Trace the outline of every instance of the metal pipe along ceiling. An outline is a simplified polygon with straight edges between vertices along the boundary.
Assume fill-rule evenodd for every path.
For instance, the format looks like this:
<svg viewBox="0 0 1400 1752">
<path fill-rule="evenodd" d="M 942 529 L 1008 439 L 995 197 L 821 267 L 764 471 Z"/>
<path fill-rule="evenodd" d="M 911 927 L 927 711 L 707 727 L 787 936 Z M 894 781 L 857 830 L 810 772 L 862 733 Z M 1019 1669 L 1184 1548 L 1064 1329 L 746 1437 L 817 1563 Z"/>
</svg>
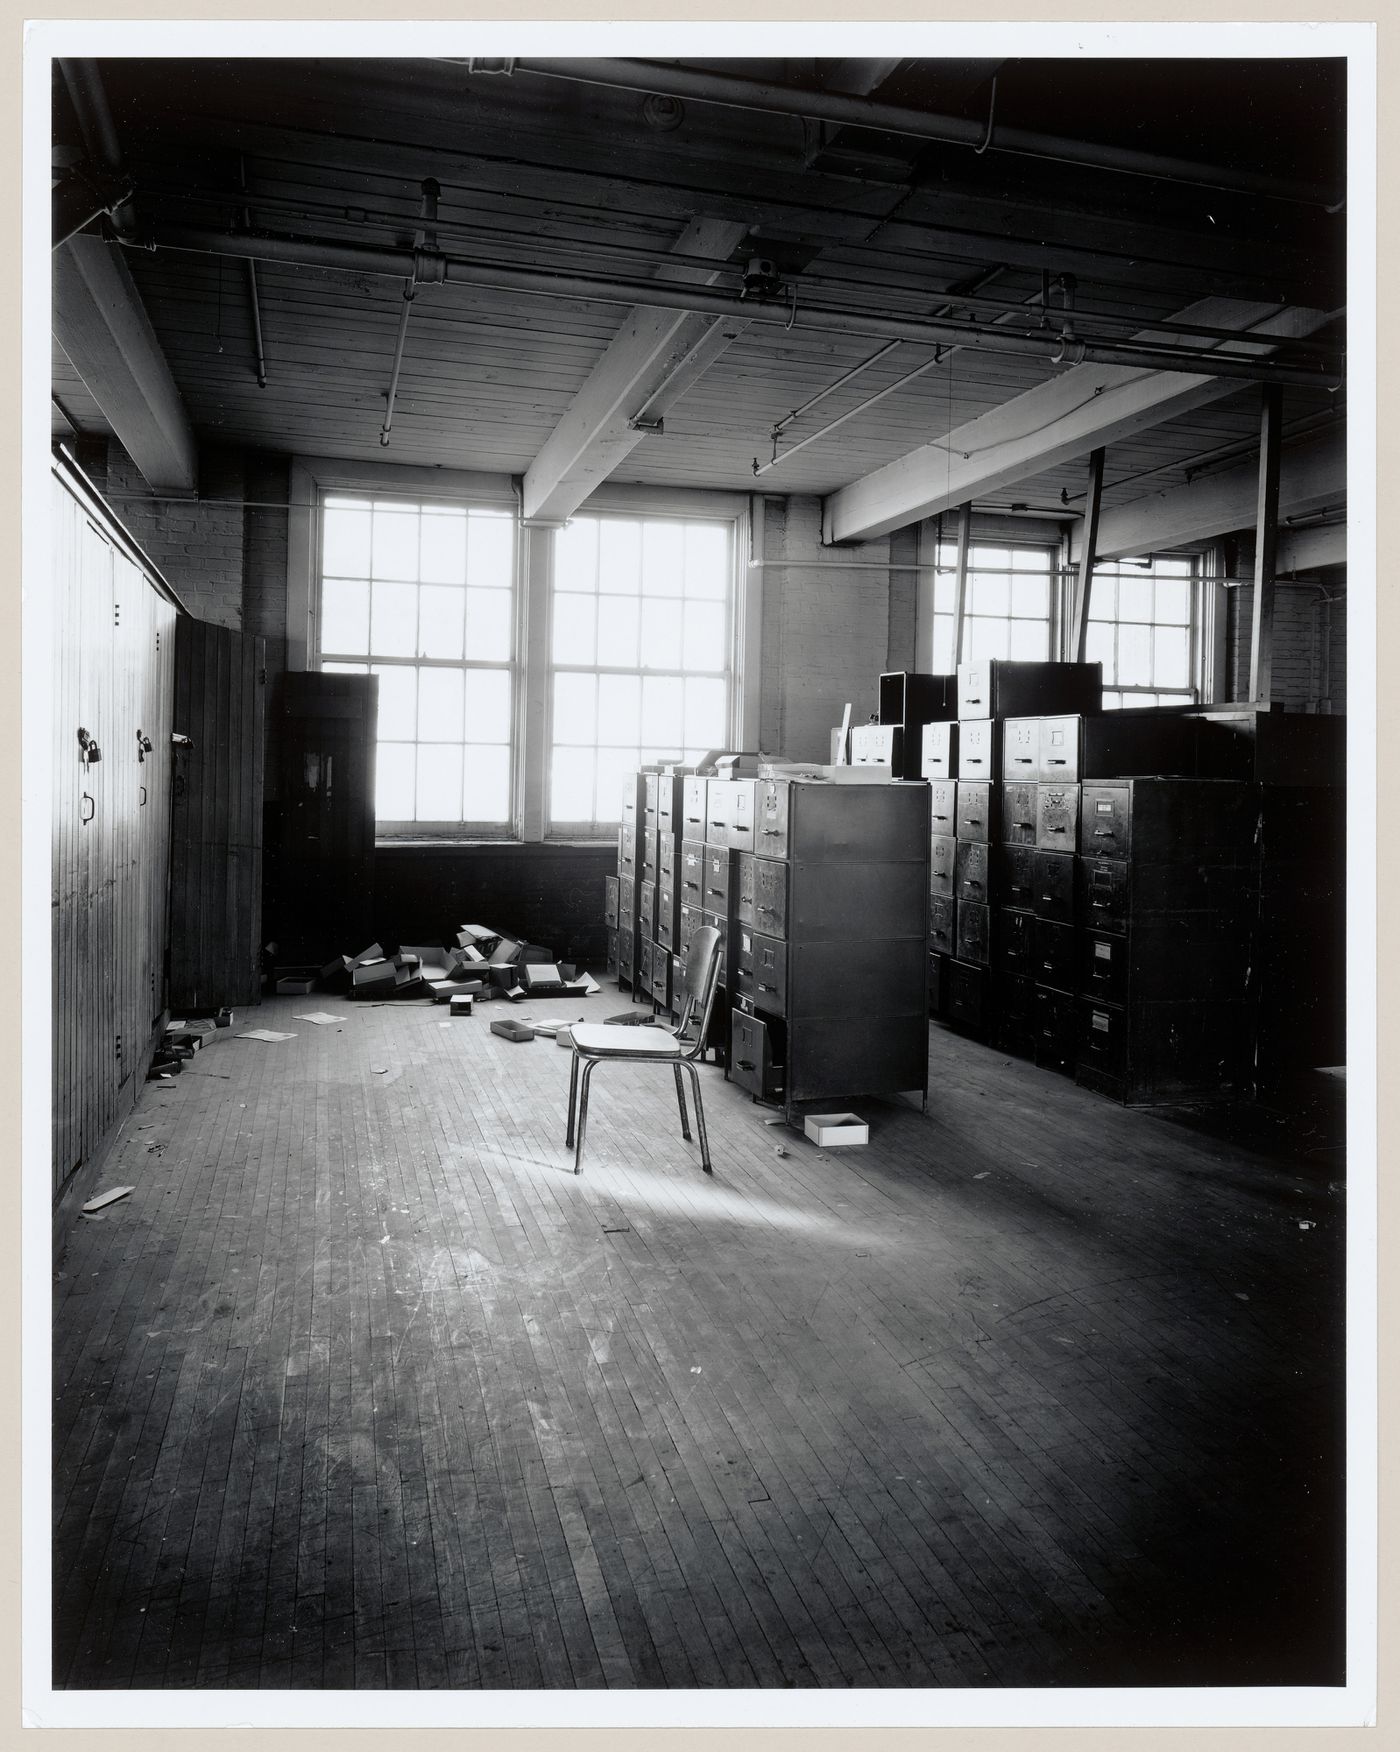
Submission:
<svg viewBox="0 0 1400 1752">
<path fill-rule="evenodd" d="M 501 265 L 430 250 L 413 250 L 261 232 L 237 235 L 210 228 L 157 224 L 148 237 L 152 247 L 412 279 L 422 283 L 452 283 L 568 299 L 691 311 L 717 315 L 741 315 L 747 322 L 793 328 L 795 315 L 787 299 L 770 303 L 668 281 L 560 273 L 540 268 Z M 882 315 L 802 303 L 797 325 L 810 331 L 879 336 L 937 344 L 952 344 L 1047 361 L 1061 337 L 1035 328 L 1023 334 L 985 324 Z M 1078 322 L 1070 353 L 1073 362 L 1088 361 L 1331 389 L 1340 385 L 1340 375 L 1313 368 L 1274 364 L 1265 357 L 1100 340 L 1082 332 Z M 1272 343 L 1245 333 L 1238 340 L 1257 349 Z"/>
<path fill-rule="evenodd" d="M 930 112 L 835 92 L 818 93 L 712 71 L 646 61 L 577 58 L 573 59 L 516 59 L 513 73 L 538 75 L 865 128 L 967 147 L 1030 156 L 1092 168 L 1309 205 L 1336 206 L 1340 193 L 1258 172 L 1228 168 L 1104 143 L 1082 141 L 1042 132 Z"/>
</svg>

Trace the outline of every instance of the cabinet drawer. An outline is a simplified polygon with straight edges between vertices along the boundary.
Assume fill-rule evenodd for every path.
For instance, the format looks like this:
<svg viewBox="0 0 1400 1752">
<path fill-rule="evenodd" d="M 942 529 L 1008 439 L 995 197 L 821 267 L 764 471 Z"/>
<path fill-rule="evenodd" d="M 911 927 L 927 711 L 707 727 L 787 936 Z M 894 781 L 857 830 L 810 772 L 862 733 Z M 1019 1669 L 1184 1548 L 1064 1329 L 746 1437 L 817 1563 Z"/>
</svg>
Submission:
<svg viewBox="0 0 1400 1752">
<path fill-rule="evenodd" d="M 728 831 L 732 810 L 734 787 L 732 781 L 713 780 L 708 782 L 704 823 L 704 837 L 708 845 L 729 846 Z"/>
<path fill-rule="evenodd" d="M 731 1013 L 731 1047 L 729 1067 L 729 1078 L 762 1100 L 773 1101 L 781 1099 L 784 1085 L 783 1047 L 781 1039 L 781 1024 L 736 1007 Z"/>
<path fill-rule="evenodd" d="M 948 993 L 947 1012 L 949 1021 L 959 1028 L 978 1036 L 985 1034 L 991 1022 L 992 1008 L 989 970 L 978 965 L 965 963 L 955 959 L 948 963 Z"/>
<path fill-rule="evenodd" d="M 755 787 L 755 818 L 754 851 L 763 855 L 779 858 L 786 856 L 788 847 L 789 781 L 770 779 L 758 781 Z"/>
<path fill-rule="evenodd" d="M 879 765 L 889 767 L 897 777 L 901 772 L 904 756 L 904 729 L 898 725 L 867 724 L 853 727 L 850 733 L 850 761 L 852 765 Z"/>
<path fill-rule="evenodd" d="M 960 780 L 990 781 L 998 778 L 1000 770 L 998 738 L 996 721 L 990 718 L 960 720 L 957 765 L 957 775 Z"/>
<path fill-rule="evenodd" d="M 1077 961 L 1077 983 L 1079 993 L 1098 1002 L 1119 1005 L 1125 1004 L 1128 988 L 1128 937 L 1098 930 L 1084 929 L 1079 934 Z"/>
<path fill-rule="evenodd" d="M 630 931 L 635 926 L 637 898 L 635 880 L 631 875 L 621 874 L 618 879 L 619 928 Z"/>
<path fill-rule="evenodd" d="M 755 795 L 756 781 L 752 779 L 725 781 L 731 794 L 729 798 L 726 841 L 732 849 L 752 852 L 755 848 Z"/>
<path fill-rule="evenodd" d="M 1039 777 L 1046 782 L 1076 783 L 1080 778 L 1081 718 L 1077 716 L 1044 717 L 1040 722 L 1039 754 Z"/>
<path fill-rule="evenodd" d="M 934 835 L 931 840 L 930 865 L 930 891 L 932 895 L 952 898 L 954 890 L 956 851 L 957 842 L 952 835 Z"/>
<path fill-rule="evenodd" d="M 1127 1012 L 1122 1008 L 1082 996 L 1077 1002 L 1078 1020 L 1076 1046 L 1080 1069 L 1091 1068 L 1104 1076 L 1115 1080 L 1124 1078 L 1127 1067 Z"/>
<path fill-rule="evenodd" d="M 639 937 L 636 949 L 636 980 L 639 991 L 649 994 L 651 990 L 655 945 L 648 937 Z"/>
<path fill-rule="evenodd" d="M 1085 927 L 1122 935 L 1127 929 L 1128 897 L 1128 865 L 1125 861 L 1096 858 L 1079 858 L 1078 863 L 1078 894 L 1080 914 Z"/>
<path fill-rule="evenodd" d="M 618 963 L 619 977 L 632 981 L 634 977 L 636 940 L 635 932 L 632 928 L 624 926 L 618 930 Z"/>
<path fill-rule="evenodd" d="M 670 988 L 671 956 L 668 950 L 659 943 L 654 945 L 652 961 L 651 992 L 654 1002 L 664 1008 L 670 1008 Z"/>
<path fill-rule="evenodd" d="M 1071 925 L 1040 918 L 1035 921 L 1033 936 L 1034 952 L 1033 974 L 1037 984 L 1063 992 L 1072 992 L 1075 988 L 1075 931 Z"/>
<path fill-rule="evenodd" d="M 1077 850 L 1080 794 L 1078 785 L 1042 783 L 1037 786 L 1036 819 L 1036 844 L 1040 849 L 1073 853 Z"/>
<path fill-rule="evenodd" d="M 931 781 L 955 779 L 956 767 L 958 744 L 958 726 L 956 721 L 943 721 L 922 725 L 921 776 Z"/>
<path fill-rule="evenodd" d="M 931 896 L 929 904 L 929 943 L 932 951 L 943 954 L 953 954 L 955 946 L 955 903 L 952 899 L 941 896 Z"/>
<path fill-rule="evenodd" d="M 638 908 L 639 930 L 644 937 L 654 940 L 656 919 L 656 884 L 651 881 L 643 881 L 639 886 L 638 892 L 639 900 Z"/>
<path fill-rule="evenodd" d="M 1003 777 L 1007 780 L 1038 780 L 1040 773 L 1041 719 L 1033 718 L 1004 719 L 1002 731 Z"/>
<path fill-rule="evenodd" d="M 659 780 L 658 791 L 657 826 L 662 833 L 677 838 L 683 832 L 684 814 L 683 799 L 686 778 L 664 774 Z"/>
<path fill-rule="evenodd" d="M 703 840 L 705 836 L 708 779 L 700 776 L 687 776 L 682 782 L 682 815 L 680 827 L 684 839 Z"/>
<path fill-rule="evenodd" d="M 1034 981 L 1028 976 L 999 973 L 995 979 L 996 1007 L 1003 1035 L 1014 1034 L 1025 1050 L 1033 1050 L 1034 1033 L 1036 1020 L 1036 990 Z"/>
<path fill-rule="evenodd" d="M 688 950 L 693 933 L 706 921 L 702 908 L 697 904 L 682 901 L 678 906 L 677 915 L 675 950 L 683 955 Z"/>
<path fill-rule="evenodd" d="M 736 923 L 747 925 L 751 930 L 755 925 L 754 909 L 755 883 L 754 859 L 751 854 L 739 853 L 732 868 L 733 902 L 732 910 Z"/>
<path fill-rule="evenodd" d="M 644 798 L 644 786 L 641 775 L 630 772 L 622 782 L 620 789 L 620 820 L 623 826 L 637 827 L 641 812 L 640 798 Z"/>
<path fill-rule="evenodd" d="M 655 883 L 659 876 L 659 846 L 657 833 L 654 828 L 643 828 L 639 834 L 641 857 L 641 872 L 644 880 Z"/>
<path fill-rule="evenodd" d="M 1034 910 L 1039 917 L 1066 924 L 1074 923 L 1075 904 L 1075 858 L 1070 854 L 1037 849 L 1035 853 L 1034 874 Z"/>
<path fill-rule="evenodd" d="M 957 903 L 956 928 L 956 956 L 960 961 L 988 967 L 991 962 L 991 908 L 987 905 L 960 899 Z"/>
<path fill-rule="evenodd" d="M 677 948 L 678 909 L 674 890 L 669 884 L 660 884 L 657 891 L 655 941 L 672 952 Z"/>
<path fill-rule="evenodd" d="M 1036 842 L 1036 811 L 1038 786 L 1035 782 L 1009 781 L 1001 786 L 1001 838 L 1004 845 L 1033 846 Z"/>
<path fill-rule="evenodd" d="M 990 783 L 960 781 L 957 786 L 956 815 L 956 835 L 961 840 L 972 840 L 988 843 L 992 836 L 992 787 Z"/>
<path fill-rule="evenodd" d="M 987 904 L 990 894 L 990 860 L 989 847 L 981 842 L 958 840 L 956 844 L 955 883 L 955 898 L 960 902 L 968 901 Z"/>
<path fill-rule="evenodd" d="M 605 877 L 605 923 L 615 929 L 619 919 L 619 878 L 615 876 Z"/>
<path fill-rule="evenodd" d="M 737 995 L 750 999 L 757 1009 L 781 1016 L 786 1013 L 787 945 L 781 940 L 742 928 L 736 932 L 733 980 L 733 989 Z"/>
<path fill-rule="evenodd" d="M 1017 909 L 1001 908 L 997 923 L 996 966 L 1005 973 L 1031 978 L 1034 958 L 1034 914 Z"/>
<path fill-rule="evenodd" d="M 930 822 L 932 834 L 956 835 L 956 804 L 957 782 L 950 778 L 935 781 L 930 784 Z"/>
<path fill-rule="evenodd" d="M 678 890 L 682 901 L 700 904 L 704 891 L 705 862 L 707 849 L 702 841 L 684 840 L 681 844 Z"/>
<path fill-rule="evenodd" d="M 1076 1031 L 1074 1001 L 1068 994 L 1038 986 L 1036 992 L 1036 1037 L 1035 1058 L 1038 1066 L 1066 1073 L 1073 1071 L 1076 1054 Z"/>
<path fill-rule="evenodd" d="M 637 863 L 637 831 L 635 826 L 624 823 L 619 830 L 619 871 L 635 874 Z"/>
<path fill-rule="evenodd" d="M 663 783 L 662 776 L 656 773 L 647 773 L 644 777 L 643 825 L 649 830 L 654 831 L 658 825 L 659 787 Z"/>
<path fill-rule="evenodd" d="M 1033 910 L 1035 903 L 1035 848 L 1031 845 L 1012 845 L 999 848 L 998 862 L 999 874 L 999 901 L 1004 905 L 1021 909 Z"/>
<path fill-rule="evenodd" d="M 607 949 L 606 968 L 608 975 L 615 979 L 619 972 L 619 931 L 614 928 L 607 931 Z"/>
<path fill-rule="evenodd" d="M 666 827 L 658 827 L 658 881 L 674 887 L 676 883 L 681 842 Z"/>
<path fill-rule="evenodd" d="M 1080 823 L 1079 849 L 1085 857 L 1127 859 L 1131 849 L 1131 793 L 1126 785 L 1086 785 L 1083 789 Z"/>
<path fill-rule="evenodd" d="M 788 864 L 784 861 L 760 857 L 752 859 L 754 874 L 753 926 L 771 937 L 786 936 L 788 911 Z"/>
<path fill-rule="evenodd" d="M 728 848 L 709 845 L 706 850 L 704 865 L 703 903 L 706 911 L 727 914 L 729 910 L 730 886 L 730 853 Z"/>
<path fill-rule="evenodd" d="M 995 710 L 993 687 L 993 664 L 989 659 L 959 664 L 957 671 L 958 718 L 990 718 Z"/>
</svg>

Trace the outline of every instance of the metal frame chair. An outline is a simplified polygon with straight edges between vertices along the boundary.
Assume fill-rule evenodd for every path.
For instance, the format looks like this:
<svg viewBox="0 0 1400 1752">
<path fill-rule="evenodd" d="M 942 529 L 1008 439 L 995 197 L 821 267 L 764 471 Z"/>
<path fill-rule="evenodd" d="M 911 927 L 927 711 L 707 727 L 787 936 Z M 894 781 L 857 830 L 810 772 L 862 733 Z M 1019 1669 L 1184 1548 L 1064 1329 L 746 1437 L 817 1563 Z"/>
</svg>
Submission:
<svg viewBox="0 0 1400 1752">
<path fill-rule="evenodd" d="M 606 1061 L 669 1065 L 673 1071 L 683 1139 L 691 1141 L 682 1069 L 688 1073 L 692 1085 L 703 1170 L 712 1173 L 696 1062 L 703 1052 L 720 971 L 720 937 L 715 926 L 703 926 L 695 931 L 687 951 L 683 983 L 683 999 L 676 1031 L 647 1025 L 630 1028 L 584 1023 L 570 1029 L 573 1042 L 566 1145 L 574 1149 L 574 1174 L 580 1174 L 587 1119 L 590 1080 L 596 1067 Z M 699 1015 L 695 1040 L 684 1039 L 689 1023 Z"/>
</svg>

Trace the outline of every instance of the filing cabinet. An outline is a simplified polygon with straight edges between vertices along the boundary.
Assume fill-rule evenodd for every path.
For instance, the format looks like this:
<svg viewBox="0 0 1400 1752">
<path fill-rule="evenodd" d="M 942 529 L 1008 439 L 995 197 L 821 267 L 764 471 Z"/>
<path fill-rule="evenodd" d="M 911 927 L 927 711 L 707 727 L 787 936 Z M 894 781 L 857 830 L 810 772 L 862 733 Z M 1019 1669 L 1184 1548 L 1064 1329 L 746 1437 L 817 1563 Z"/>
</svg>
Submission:
<svg viewBox="0 0 1400 1752">
<path fill-rule="evenodd" d="M 1036 918 L 1033 927 L 1033 957 L 1031 971 L 1038 986 L 1053 988 L 1058 991 L 1073 993 L 1076 982 L 1076 949 L 1075 932 L 1072 926 L 1045 918 Z"/>
<path fill-rule="evenodd" d="M 875 765 L 887 768 L 892 777 L 915 779 L 921 776 L 921 759 L 918 728 L 908 730 L 901 726 L 868 724 L 851 728 L 850 737 L 850 761 L 852 765 Z"/>
<path fill-rule="evenodd" d="M 996 964 L 1004 973 L 1027 978 L 1033 977 L 1035 953 L 1034 930 L 1036 922 L 1033 913 L 1011 908 L 1001 908 L 998 921 Z"/>
<path fill-rule="evenodd" d="M 680 826 L 682 839 L 703 841 L 706 836 L 708 778 L 692 775 L 684 778 L 682 782 L 682 812 Z"/>
<path fill-rule="evenodd" d="M 1035 996 L 1035 1061 L 1038 1066 L 1067 1074 L 1073 1072 L 1076 1056 L 1076 1033 L 1075 1000 L 1070 994 L 1037 985 Z"/>
<path fill-rule="evenodd" d="M 975 1037 L 984 1038 L 989 1030 L 993 1013 L 990 969 L 954 959 L 948 963 L 948 994 L 947 1013 L 950 1023 Z"/>
<path fill-rule="evenodd" d="M 1008 781 L 1034 781 L 1040 779 L 1040 740 L 1042 719 L 1037 718 L 1004 719 L 1002 727 L 1003 749 L 1002 777 Z"/>
<path fill-rule="evenodd" d="M 648 824 L 662 833 L 674 835 L 681 829 L 683 822 L 683 798 L 686 781 L 684 776 L 668 774 L 647 774 L 644 808 Z"/>
<path fill-rule="evenodd" d="M 785 1016 L 787 1001 L 787 946 L 784 941 L 751 931 L 746 927 L 737 927 L 731 959 L 731 991 L 735 996 L 750 1000 L 756 1009 L 773 1016 Z"/>
<path fill-rule="evenodd" d="M 710 780 L 708 784 L 705 823 L 705 839 L 709 845 L 747 851 L 754 851 L 755 831 L 754 813 L 756 781 L 749 779 L 725 780 Z"/>
<path fill-rule="evenodd" d="M 1082 789 L 1079 850 L 1083 856 L 1124 859 L 1129 856 L 1131 848 L 1129 804 L 1131 794 L 1122 785 L 1085 784 Z"/>
<path fill-rule="evenodd" d="M 972 840 L 988 843 L 993 837 L 993 809 L 994 787 L 989 783 L 960 781 L 957 786 L 956 817 L 956 835 L 961 840 Z"/>
<path fill-rule="evenodd" d="M 1121 935 L 1127 930 L 1129 866 L 1126 861 L 1115 859 L 1081 858 L 1078 862 L 1078 893 L 1079 913 L 1086 928 Z"/>
<path fill-rule="evenodd" d="M 986 659 L 958 665 L 958 718 L 980 717 L 1002 718 L 1040 716 L 1055 713 L 1095 713 L 1102 709 L 1102 666 L 1096 662 L 1087 664 Z"/>
<path fill-rule="evenodd" d="M 991 892 L 990 861 L 990 848 L 982 842 L 959 840 L 956 845 L 954 896 L 961 903 L 967 901 L 987 905 Z"/>
<path fill-rule="evenodd" d="M 958 899 L 956 915 L 956 956 L 959 961 L 985 967 L 990 966 L 992 957 L 991 932 L 991 909 L 988 905 Z"/>
<path fill-rule="evenodd" d="M 680 867 L 678 883 L 680 901 L 699 905 L 703 897 L 705 880 L 705 862 L 708 848 L 703 841 L 683 840 L 680 847 Z"/>
<path fill-rule="evenodd" d="M 1000 777 L 1000 742 L 997 723 L 991 718 L 959 720 L 957 774 L 958 780 L 994 781 Z"/>
<path fill-rule="evenodd" d="M 931 896 L 929 902 L 929 923 L 928 930 L 930 947 L 935 953 L 952 954 L 955 948 L 955 912 L 956 902 L 950 898 L 939 896 Z"/>
<path fill-rule="evenodd" d="M 957 675 L 900 671 L 881 673 L 878 685 L 878 714 L 881 725 L 900 725 L 908 729 L 935 721 L 957 717 Z"/>
<path fill-rule="evenodd" d="M 759 1015 L 736 1006 L 731 1014 L 731 1048 L 729 1064 L 729 1077 L 761 1101 L 772 1103 L 781 1102 L 784 1092 L 784 1053 L 781 1021 L 772 1017 Z"/>
<path fill-rule="evenodd" d="M 619 920 L 619 878 L 615 876 L 605 877 L 605 922 L 610 927 L 616 930 Z"/>
<path fill-rule="evenodd" d="M 655 941 L 656 908 L 656 884 L 651 881 L 643 881 L 638 887 L 638 925 L 640 933 L 646 938 Z"/>
<path fill-rule="evenodd" d="M 1246 1087 L 1251 1071 L 1250 1005 L 1195 1000 L 1130 1003 L 1121 1007 L 1084 995 L 1077 999 L 1076 1081 L 1128 1105 L 1162 1105 L 1200 1097 L 1214 1098 Z"/>
<path fill-rule="evenodd" d="M 639 772 L 627 775 L 620 786 L 620 824 L 635 829 L 641 825 L 645 804 L 645 775 Z"/>
<path fill-rule="evenodd" d="M 954 887 L 957 841 L 950 835 L 933 835 L 930 842 L 930 892 L 935 896 L 954 897 Z"/>
<path fill-rule="evenodd" d="M 1000 787 L 1001 815 L 1001 839 L 1004 844 L 1020 846 L 1035 846 L 1037 830 L 1037 802 L 1038 786 L 1035 782 L 1007 781 Z"/>
<path fill-rule="evenodd" d="M 1058 851 L 1073 854 L 1078 848 L 1078 835 L 1080 808 L 1080 786 L 1072 784 L 1040 783 L 1037 787 L 1036 814 L 1036 843 L 1039 849 Z"/>
<path fill-rule="evenodd" d="M 921 776 L 931 781 L 955 779 L 957 775 L 958 725 L 956 719 L 927 723 L 922 726 Z"/>
<path fill-rule="evenodd" d="M 1073 924 L 1075 915 L 1075 857 L 1070 854 L 1037 849 L 1034 854 L 1033 874 L 1034 888 L 1034 910 L 1039 917 L 1066 924 Z"/>
<path fill-rule="evenodd" d="M 957 782 L 951 778 L 932 781 L 929 786 L 930 816 L 932 834 L 956 835 L 956 808 Z"/>
</svg>

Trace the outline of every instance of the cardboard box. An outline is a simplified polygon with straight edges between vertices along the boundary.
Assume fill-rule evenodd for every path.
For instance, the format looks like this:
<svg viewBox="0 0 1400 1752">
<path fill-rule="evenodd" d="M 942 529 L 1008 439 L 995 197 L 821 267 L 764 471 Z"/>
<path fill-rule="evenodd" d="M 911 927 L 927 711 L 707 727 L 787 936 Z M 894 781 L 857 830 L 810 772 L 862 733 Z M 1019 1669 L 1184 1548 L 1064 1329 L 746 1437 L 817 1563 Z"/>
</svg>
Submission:
<svg viewBox="0 0 1400 1752">
<path fill-rule="evenodd" d="M 535 1036 L 533 1028 L 512 1017 L 507 1016 L 491 1022 L 490 1027 L 492 1033 L 515 1042 L 524 1042 L 533 1040 Z"/>
<path fill-rule="evenodd" d="M 473 996 L 469 994 L 459 992 L 452 994 L 449 1000 L 450 1016 L 470 1016 L 473 1012 Z"/>
<path fill-rule="evenodd" d="M 869 1125 L 853 1113 L 825 1113 L 804 1115 L 804 1131 L 807 1138 L 821 1147 L 843 1147 L 868 1144 Z"/>
</svg>

